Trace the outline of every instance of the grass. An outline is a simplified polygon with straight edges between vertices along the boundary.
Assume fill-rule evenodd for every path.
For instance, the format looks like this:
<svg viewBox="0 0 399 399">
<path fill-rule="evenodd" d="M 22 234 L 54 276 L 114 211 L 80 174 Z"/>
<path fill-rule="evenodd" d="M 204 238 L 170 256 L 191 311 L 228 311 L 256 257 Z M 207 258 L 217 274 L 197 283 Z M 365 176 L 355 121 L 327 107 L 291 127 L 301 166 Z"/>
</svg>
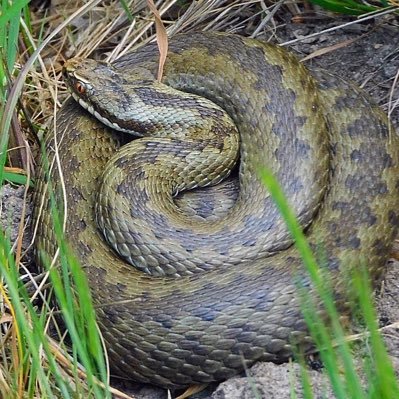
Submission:
<svg viewBox="0 0 399 399">
<path fill-rule="evenodd" d="M 110 388 L 106 362 L 84 274 L 62 238 L 62 221 L 53 205 L 54 222 L 59 238 L 59 268 L 53 267 L 50 259 L 46 259 L 47 269 L 37 277 L 25 266 L 20 254 L 24 220 L 22 216 L 17 242 L 11 242 L 7 231 L 0 233 L 0 397 L 11 398 L 96 397 L 129 397 Z M 0 85 L 1 89 L 0 186 L 4 181 L 27 186 L 35 185 L 29 174 L 33 164 L 28 149 L 13 149 L 26 141 L 20 126 L 29 118 L 31 129 L 28 134 L 35 142 L 35 136 L 58 106 L 58 98 L 65 98 L 65 89 L 60 80 L 60 64 L 63 58 L 58 52 L 65 42 L 73 43 L 74 53 L 86 56 L 99 47 L 105 38 L 111 43 L 130 44 L 125 47 L 114 45 L 113 58 L 139 45 L 138 38 L 146 42 L 154 37 L 153 22 L 145 9 L 140 14 L 123 12 L 132 5 L 126 1 L 97 7 L 98 19 L 81 27 L 80 31 L 61 29 L 59 16 L 43 16 L 41 20 L 30 15 L 26 0 L 9 2 L 2 0 L 0 18 Z M 372 296 L 367 277 L 363 273 L 353 277 L 353 284 L 359 293 L 358 301 L 365 329 L 368 333 L 368 347 L 364 368 L 368 385 L 361 382 L 352 353 L 330 294 L 321 280 L 317 260 L 311 252 L 272 176 L 263 173 L 265 183 L 273 194 L 292 232 L 299 250 L 329 314 L 330 324 L 326 325 L 311 308 L 311 302 L 304 297 L 304 313 L 337 398 L 388 398 L 399 397 L 398 383 L 388 358 L 376 321 L 375 311 L 370 301 Z M 168 21 L 167 28 L 170 33 L 183 29 L 194 28 L 235 31 L 241 27 L 252 25 L 254 34 L 262 30 L 275 34 L 274 28 L 265 28 L 266 23 L 274 18 L 254 2 L 231 1 L 198 2 L 168 0 L 162 3 L 160 14 Z M 376 9 L 361 2 L 315 0 L 321 5 L 334 11 L 356 15 Z M 303 367 L 302 381 L 305 398 L 313 398 L 308 375 Z M 25 108 L 27 117 L 13 112 L 25 80 L 26 88 L 20 104 Z M 91 1 L 80 10 L 76 10 L 76 16 L 85 13 L 99 1 Z M 279 2 L 271 11 L 287 12 Z M 172 10 L 175 4 L 184 9 L 184 14 Z M 50 68 L 45 64 L 48 59 L 57 60 Z M 70 15 L 73 11 L 66 9 L 57 13 Z M 125 19 L 134 23 L 122 29 Z M 54 298 L 58 305 L 55 309 L 49 297 Z M 8 133 L 12 122 L 14 127 L 11 138 Z M 295 11 L 299 9 L 295 3 L 288 8 Z M 10 81 L 15 81 L 12 91 Z M 17 65 L 26 65 L 22 70 Z M 6 99 L 10 107 L 6 110 Z"/>
<path fill-rule="evenodd" d="M 311 2 L 327 10 L 342 14 L 359 16 L 357 15 L 363 15 L 363 14 L 376 12 L 382 8 L 388 7 L 389 5 L 385 0 L 380 2 L 379 6 L 374 6 L 364 3 L 360 1 L 352 0 L 311 0 Z"/>
<path fill-rule="evenodd" d="M 384 345 L 382 337 L 378 330 L 376 311 L 370 298 L 373 298 L 370 282 L 366 267 L 353 272 L 350 281 L 357 296 L 352 299 L 352 305 L 355 309 L 359 305 L 361 318 L 366 330 L 370 335 L 368 355 L 365 359 L 364 369 L 367 376 L 367 386 L 364 388 L 355 364 L 350 346 L 345 337 L 345 332 L 340 320 L 340 316 L 328 283 L 328 277 L 316 259 L 293 213 L 290 208 L 276 179 L 264 168 L 261 172 L 261 178 L 277 205 L 293 238 L 308 273 L 326 311 L 328 323 L 320 317 L 312 299 L 304 290 L 303 295 L 303 313 L 308 327 L 320 354 L 335 395 L 339 399 L 349 398 L 358 399 L 375 398 L 386 399 L 399 397 L 399 382 L 396 378 L 392 364 Z M 303 375 L 302 380 L 306 398 L 314 398 L 308 388 L 307 378 Z"/>
</svg>

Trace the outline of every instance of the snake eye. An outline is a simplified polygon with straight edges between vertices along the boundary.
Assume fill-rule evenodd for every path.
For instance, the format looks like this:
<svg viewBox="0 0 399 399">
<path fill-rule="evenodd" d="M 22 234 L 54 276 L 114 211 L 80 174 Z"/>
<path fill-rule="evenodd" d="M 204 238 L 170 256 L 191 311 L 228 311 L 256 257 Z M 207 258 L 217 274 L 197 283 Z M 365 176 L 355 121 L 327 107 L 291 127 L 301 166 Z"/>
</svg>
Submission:
<svg viewBox="0 0 399 399">
<path fill-rule="evenodd" d="M 80 82 L 76 82 L 75 84 L 75 88 L 78 93 L 83 94 L 86 92 L 86 88 L 85 85 Z"/>
</svg>

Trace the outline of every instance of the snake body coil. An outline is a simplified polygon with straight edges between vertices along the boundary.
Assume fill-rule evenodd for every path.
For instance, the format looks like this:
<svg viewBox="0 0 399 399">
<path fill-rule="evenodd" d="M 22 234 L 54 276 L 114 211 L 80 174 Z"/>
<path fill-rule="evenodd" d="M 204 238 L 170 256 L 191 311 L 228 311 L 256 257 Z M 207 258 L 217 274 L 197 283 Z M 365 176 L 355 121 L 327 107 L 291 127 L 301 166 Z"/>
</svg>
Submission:
<svg viewBox="0 0 399 399">
<path fill-rule="evenodd" d="M 381 111 L 358 89 L 324 72 L 315 72 L 318 81 L 289 53 L 271 45 L 233 35 L 196 33 L 176 36 L 171 42 L 163 80 L 170 89 L 154 81 L 158 57 L 155 45 L 149 45 L 117 61 L 112 67 L 99 63 L 69 63 L 66 72 L 78 100 L 89 112 L 72 99 L 66 102 L 58 116 L 56 136 L 49 137 L 47 144 L 50 161 L 57 146 L 65 182 L 67 219 L 66 238 L 78 256 L 90 282 L 99 325 L 106 343 L 113 373 L 162 386 L 173 387 L 224 379 L 242 370 L 244 360 L 248 365 L 258 360 L 284 361 L 292 352 L 291 342 L 296 341 L 306 347 L 310 342 L 301 312 L 297 289 L 298 282 L 312 291 L 312 285 L 276 207 L 258 177 L 259 167 L 266 166 L 277 177 L 313 248 L 322 248 L 324 261 L 332 275 L 340 306 L 346 307 L 342 271 L 367 264 L 372 275 L 377 278 L 383 268 L 398 225 L 399 140 Z M 56 252 L 56 241 L 52 225 L 49 199 L 42 167 L 36 199 L 37 203 L 45 196 L 37 243 L 38 248 L 52 254 Z M 119 149 L 122 135 L 107 128 L 105 124 L 143 136 Z M 238 172 L 218 186 L 183 193 L 179 191 L 216 184 L 230 173 L 238 156 L 238 139 L 240 143 Z M 58 170 L 53 169 L 51 176 L 56 194 L 62 191 Z"/>
</svg>

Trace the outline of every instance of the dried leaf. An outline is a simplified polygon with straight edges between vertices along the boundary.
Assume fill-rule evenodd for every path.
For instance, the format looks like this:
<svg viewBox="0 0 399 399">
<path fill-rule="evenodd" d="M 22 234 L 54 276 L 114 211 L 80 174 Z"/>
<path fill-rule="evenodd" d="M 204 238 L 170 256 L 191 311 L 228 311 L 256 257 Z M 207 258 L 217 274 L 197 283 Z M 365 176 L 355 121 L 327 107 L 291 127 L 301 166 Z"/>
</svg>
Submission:
<svg viewBox="0 0 399 399">
<path fill-rule="evenodd" d="M 147 0 L 147 4 L 151 11 L 154 15 L 155 21 L 157 42 L 159 50 L 160 56 L 158 68 L 158 75 L 157 77 L 158 81 L 162 81 L 163 70 L 168 50 L 168 39 L 166 29 L 162 21 L 160 14 L 152 0 Z"/>
</svg>

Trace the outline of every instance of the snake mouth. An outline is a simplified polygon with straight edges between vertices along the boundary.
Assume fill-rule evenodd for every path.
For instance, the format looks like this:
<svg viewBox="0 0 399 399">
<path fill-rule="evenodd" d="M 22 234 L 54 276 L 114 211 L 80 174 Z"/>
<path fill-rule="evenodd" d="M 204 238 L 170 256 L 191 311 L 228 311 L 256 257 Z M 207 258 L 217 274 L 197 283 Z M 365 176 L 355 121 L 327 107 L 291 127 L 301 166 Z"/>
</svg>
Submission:
<svg viewBox="0 0 399 399">
<path fill-rule="evenodd" d="M 122 132 L 131 134 L 131 131 L 120 126 L 115 122 L 112 122 L 99 113 L 91 104 L 85 101 L 76 93 L 72 90 L 71 91 L 72 96 L 76 102 L 88 112 L 103 124 L 108 127 L 114 130 L 116 130 Z"/>
</svg>

